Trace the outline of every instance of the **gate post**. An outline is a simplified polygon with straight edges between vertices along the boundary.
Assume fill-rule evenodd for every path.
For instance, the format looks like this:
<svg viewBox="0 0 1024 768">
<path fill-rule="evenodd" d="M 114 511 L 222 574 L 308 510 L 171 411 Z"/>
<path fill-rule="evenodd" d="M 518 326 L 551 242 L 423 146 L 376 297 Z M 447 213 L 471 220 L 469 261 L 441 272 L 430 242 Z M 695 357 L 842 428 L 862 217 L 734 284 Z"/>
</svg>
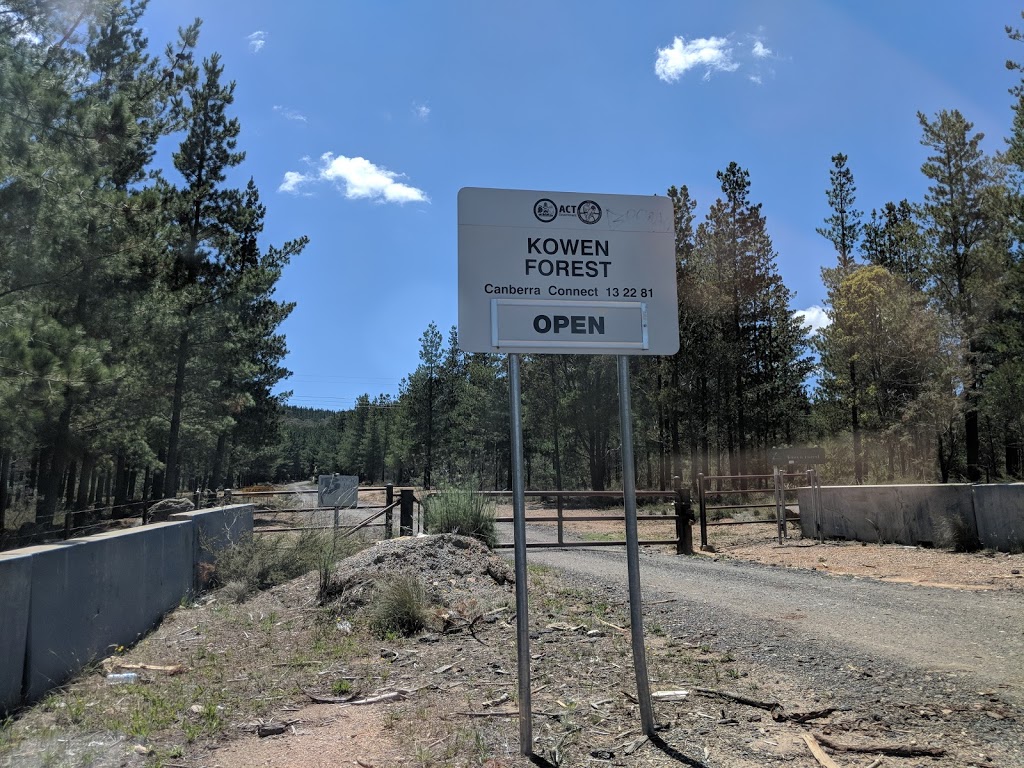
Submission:
<svg viewBox="0 0 1024 768">
<path fill-rule="evenodd" d="M 414 498 L 412 489 L 401 489 L 400 494 L 400 536 L 413 536 L 413 508 Z"/>
<path fill-rule="evenodd" d="M 393 513 L 389 509 L 385 514 L 385 525 L 384 538 L 388 539 L 392 538 L 393 532 Z M 393 484 L 389 483 L 385 485 L 385 506 L 390 507 L 394 502 L 394 489 Z"/>
<path fill-rule="evenodd" d="M 704 473 L 698 473 L 698 491 L 699 513 L 700 527 L 701 547 L 701 551 L 707 551 L 708 546 L 707 531 L 707 516 L 705 490 L 706 480 Z"/>
<path fill-rule="evenodd" d="M 689 489 L 683 490 L 681 486 L 681 479 L 677 475 L 673 479 L 673 486 L 676 496 L 674 502 L 676 536 L 677 540 L 676 553 L 682 555 L 693 555 L 692 529 L 691 524 L 693 517 Z"/>
</svg>

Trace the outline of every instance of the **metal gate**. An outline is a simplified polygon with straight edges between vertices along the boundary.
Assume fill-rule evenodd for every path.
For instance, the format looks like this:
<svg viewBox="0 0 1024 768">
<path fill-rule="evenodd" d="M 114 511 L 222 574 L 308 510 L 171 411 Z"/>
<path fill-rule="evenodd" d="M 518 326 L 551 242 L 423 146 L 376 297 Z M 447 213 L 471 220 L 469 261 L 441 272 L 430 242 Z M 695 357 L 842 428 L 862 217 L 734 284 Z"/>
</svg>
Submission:
<svg viewBox="0 0 1024 768">
<path fill-rule="evenodd" d="M 818 539 L 821 535 L 820 522 L 818 518 L 820 487 L 816 471 L 810 468 L 804 472 L 788 473 L 776 467 L 772 475 L 705 475 L 699 472 L 697 484 L 699 511 L 701 550 L 706 550 L 708 546 L 708 526 L 759 524 L 775 524 L 780 545 L 788 535 L 786 511 L 787 507 L 787 493 L 794 493 L 798 487 L 810 487 L 815 500 L 814 508 L 813 535 Z M 734 521 L 708 521 L 708 510 L 740 510 L 745 509 L 775 509 L 774 519 Z M 752 503 L 745 499 L 737 503 L 709 503 L 709 497 L 736 496 L 772 496 L 772 501 Z M 752 483 L 756 486 L 759 482 L 768 480 L 772 483 L 763 487 L 748 487 Z M 805 482 L 787 485 L 786 480 L 802 480 Z M 728 483 L 733 487 L 721 488 L 723 481 Z M 718 484 L 718 488 L 711 488 L 712 481 Z"/>
</svg>

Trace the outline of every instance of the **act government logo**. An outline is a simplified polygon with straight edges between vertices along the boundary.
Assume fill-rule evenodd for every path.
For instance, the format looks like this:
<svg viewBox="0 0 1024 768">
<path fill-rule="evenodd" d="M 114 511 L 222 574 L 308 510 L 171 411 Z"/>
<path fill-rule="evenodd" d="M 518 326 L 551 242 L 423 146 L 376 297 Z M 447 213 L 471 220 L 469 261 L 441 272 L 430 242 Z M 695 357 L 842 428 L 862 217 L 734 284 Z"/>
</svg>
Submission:
<svg viewBox="0 0 1024 768">
<path fill-rule="evenodd" d="M 543 223 L 549 223 L 562 216 L 575 216 L 582 222 L 589 225 L 596 224 L 602 217 L 602 207 L 593 200 L 585 200 L 575 205 L 558 205 L 552 199 L 542 198 L 535 202 L 533 209 L 534 216 Z"/>
</svg>

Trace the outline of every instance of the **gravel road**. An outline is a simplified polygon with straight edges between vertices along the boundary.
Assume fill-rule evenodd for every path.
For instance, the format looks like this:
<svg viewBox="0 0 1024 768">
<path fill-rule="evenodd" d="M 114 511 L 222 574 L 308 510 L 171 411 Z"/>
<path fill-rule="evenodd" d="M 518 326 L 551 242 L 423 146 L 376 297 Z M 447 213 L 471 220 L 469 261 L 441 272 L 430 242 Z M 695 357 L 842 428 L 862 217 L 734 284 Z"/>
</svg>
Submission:
<svg viewBox="0 0 1024 768">
<path fill-rule="evenodd" d="M 796 711 L 835 707 L 849 714 L 839 736 L 942 745 L 949 750 L 945 759 L 903 760 L 893 765 L 978 765 L 1024 766 L 1020 724 L 1024 717 L 1024 597 L 1018 592 L 976 592 L 895 584 L 729 560 L 674 556 L 644 549 L 641 553 L 641 578 L 648 645 L 659 635 L 689 647 L 711 648 L 735 659 L 742 670 L 742 683 Z M 527 562 L 555 568 L 567 584 L 604 593 L 608 601 L 627 601 L 626 552 L 616 549 L 530 550 Z M 675 679 L 672 667 L 649 668 L 652 689 L 690 684 Z M 689 734 L 696 739 L 714 738 L 706 728 Z M 529 540 L 548 537 L 531 526 Z M 761 756 L 753 760 L 761 765 L 776 764 Z"/>
<path fill-rule="evenodd" d="M 641 552 L 641 581 L 645 602 L 675 599 L 670 622 L 693 634 L 709 628 L 736 645 L 749 647 L 784 636 L 791 641 L 773 650 L 779 659 L 809 655 L 866 660 L 872 668 L 906 667 L 926 672 L 957 673 L 982 688 L 1000 687 L 1005 697 L 1024 705 L 1024 601 L 1018 592 L 973 592 L 909 586 L 724 560 L 718 561 Z M 527 561 L 553 566 L 588 582 L 599 581 L 626 596 L 625 550 L 530 551 Z"/>
</svg>

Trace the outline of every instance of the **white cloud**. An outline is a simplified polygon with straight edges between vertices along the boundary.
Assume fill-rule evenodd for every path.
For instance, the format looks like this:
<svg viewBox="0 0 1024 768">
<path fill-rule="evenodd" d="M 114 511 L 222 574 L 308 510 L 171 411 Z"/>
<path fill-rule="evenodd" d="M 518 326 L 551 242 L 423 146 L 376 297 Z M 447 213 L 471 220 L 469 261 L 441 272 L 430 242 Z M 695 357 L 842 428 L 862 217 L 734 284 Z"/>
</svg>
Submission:
<svg viewBox="0 0 1024 768">
<path fill-rule="evenodd" d="M 284 175 L 284 179 L 278 188 L 278 192 L 284 192 L 293 193 L 297 192 L 299 185 L 310 180 L 310 177 L 304 175 L 298 172 L 288 171 Z"/>
<path fill-rule="evenodd" d="M 816 332 L 830 324 L 831 320 L 826 310 L 819 306 L 815 305 L 801 310 L 797 310 L 792 313 L 805 324 L 811 327 L 812 332 Z"/>
<path fill-rule="evenodd" d="M 761 40 L 755 40 L 752 50 L 753 55 L 758 58 L 765 58 L 773 55 L 773 51 L 765 46 Z"/>
<path fill-rule="evenodd" d="M 263 31 L 257 31 L 247 36 L 249 43 L 250 50 L 254 53 L 260 53 L 266 42 L 266 33 Z"/>
<path fill-rule="evenodd" d="M 403 204 L 409 202 L 429 202 L 427 195 L 421 190 L 399 180 L 403 175 L 378 166 L 362 157 L 352 158 L 327 152 L 321 156 L 321 166 L 315 176 L 292 171 L 286 172 L 278 191 L 296 193 L 300 185 L 315 181 L 327 181 L 343 188 L 347 199 L 369 199 L 377 201 Z"/>
<path fill-rule="evenodd" d="M 307 117 L 303 114 L 296 111 L 288 107 L 280 105 L 273 105 L 273 111 L 279 114 L 286 119 L 294 121 L 307 122 Z"/>
<path fill-rule="evenodd" d="M 713 72 L 731 72 L 736 70 L 740 65 L 732 60 L 733 49 L 728 39 L 719 37 L 699 38 L 687 42 L 681 37 L 675 37 L 671 46 L 657 50 L 657 58 L 655 64 L 655 71 L 658 77 L 666 82 L 675 82 L 686 72 L 693 68 L 703 68 L 705 72 L 704 79 L 709 79 Z"/>
<path fill-rule="evenodd" d="M 429 117 L 431 111 L 430 107 L 424 104 L 413 103 L 412 108 L 414 114 L 419 120 L 426 121 Z"/>
</svg>

